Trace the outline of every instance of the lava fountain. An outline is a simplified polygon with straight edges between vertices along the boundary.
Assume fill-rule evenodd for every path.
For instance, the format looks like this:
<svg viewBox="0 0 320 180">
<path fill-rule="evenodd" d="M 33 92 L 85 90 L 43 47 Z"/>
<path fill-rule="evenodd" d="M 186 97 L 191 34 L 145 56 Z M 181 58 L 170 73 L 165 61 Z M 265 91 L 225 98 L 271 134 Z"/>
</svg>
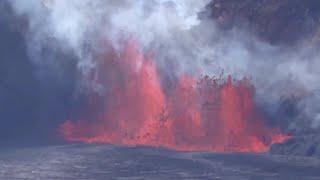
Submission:
<svg viewBox="0 0 320 180">
<path fill-rule="evenodd" d="M 68 120 L 59 126 L 59 132 L 66 141 L 93 143 L 105 143 L 127 145 L 143 145 L 157 147 L 163 147 L 183 151 L 243 152 L 266 152 L 272 144 L 281 142 L 290 137 L 281 133 L 279 129 L 266 126 L 264 117 L 263 117 L 253 99 L 254 93 L 254 88 L 248 79 L 234 80 L 230 77 L 224 80 L 212 78 L 205 76 L 199 79 L 185 75 L 180 76 L 171 91 L 165 91 L 161 82 L 161 77 L 154 60 L 149 55 L 144 55 L 134 41 L 129 41 L 123 49 L 120 54 L 112 53 L 105 54 L 104 63 L 99 69 L 97 81 L 105 86 L 103 95 L 98 95 L 98 101 L 102 101 L 104 110 L 93 120 Z"/>
</svg>

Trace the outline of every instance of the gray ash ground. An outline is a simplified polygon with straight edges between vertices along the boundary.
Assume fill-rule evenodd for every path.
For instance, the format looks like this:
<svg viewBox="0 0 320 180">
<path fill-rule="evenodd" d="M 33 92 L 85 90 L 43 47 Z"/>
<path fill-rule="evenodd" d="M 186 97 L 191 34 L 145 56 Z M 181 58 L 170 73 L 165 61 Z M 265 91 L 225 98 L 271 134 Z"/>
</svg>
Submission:
<svg viewBox="0 0 320 180">
<path fill-rule="evenodd" d="M 0 179 L 9 180 L 14 179 L 70 179 L 85 180 L 96 179 L 100 180 L 111 179 L 233 179 L 237 180 L 248 179 L 320 179 L 320 160 L 316 158 L 306 157 L 285 156 L 265 154 L 229 154 L 207 153 L 187 153 L 144 147 L 123 147 L 108 145 L 96 145 L 74 144 L 72 145 L 50 146 L 20 148 L 6 148 L 0 150 Z"/>
</svg>

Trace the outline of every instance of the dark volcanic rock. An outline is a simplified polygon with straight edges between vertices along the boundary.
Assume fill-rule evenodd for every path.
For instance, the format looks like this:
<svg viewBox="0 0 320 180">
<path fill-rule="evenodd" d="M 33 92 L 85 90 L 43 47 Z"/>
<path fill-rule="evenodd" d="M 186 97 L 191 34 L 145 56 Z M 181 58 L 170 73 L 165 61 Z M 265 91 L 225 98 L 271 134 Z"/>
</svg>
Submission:
<svg viewBox="0 0 320 180">
<path fill-rule="evenodd" d="M 318 134 L 314 134 L 310 135 L 307 135 L 294 137 L 291 139 L 282 144 L 277 144 L 273 146 L 270 150 L 271 153 L 276 154 L 288 155 L 305 156 L 313 156 L 320 157 L 320 135 Z"/>
<path fill-rule="evenodd" d="M 303 0 L 305 1 L 297 0 L 248 0 L 215 0 L 208 6 L 211 16 L 225 29 L 230 29 L 234 27 L 247 27 L 253 31 L 261 38 L 273 44 L 290 44 L 295 43 L 302 39 L 307 37 L 312 38 L 316 36 L 319 28 L 320 8 L 320 1 L 316 0 Z"/>
</svg>

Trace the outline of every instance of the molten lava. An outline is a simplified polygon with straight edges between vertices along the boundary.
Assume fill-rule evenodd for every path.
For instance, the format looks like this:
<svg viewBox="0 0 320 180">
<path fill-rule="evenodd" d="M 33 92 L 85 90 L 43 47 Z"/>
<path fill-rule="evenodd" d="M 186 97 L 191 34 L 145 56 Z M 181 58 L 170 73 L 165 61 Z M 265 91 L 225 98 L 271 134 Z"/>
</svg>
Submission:
<svg viewBox="0 0 320 180">
<path fill-rule="evenodd" d="M 155 63 L 150 57 L 143 55 L 134 42 L 130 41 L 119 55 L 112 53 L 105 55 L 107 59 L 99 71 L 98 81 L 105 85 L 105 94 L 99 98 L 104 98 L 103 103 L 104 111 L 95 120 L 89 121 L 80 120 L 76 121 L 69 120 L 62 124 L 59 129 L 63 137 L 69 141 L 106 143 L 128 145 L 143 145 L 168 148 L 184 151 L 245 152 L 266 152 L 272 144 L 281 142 L 289 138 L 277 129 L 267 127 L 253 99 L 254 88 L 247 79 L 233 81 L 230 76 L 226 81 L 205 77 L 198 80 L 184 74 L 177 82 L 174 88 L 164 92 Z"/>
</svg>

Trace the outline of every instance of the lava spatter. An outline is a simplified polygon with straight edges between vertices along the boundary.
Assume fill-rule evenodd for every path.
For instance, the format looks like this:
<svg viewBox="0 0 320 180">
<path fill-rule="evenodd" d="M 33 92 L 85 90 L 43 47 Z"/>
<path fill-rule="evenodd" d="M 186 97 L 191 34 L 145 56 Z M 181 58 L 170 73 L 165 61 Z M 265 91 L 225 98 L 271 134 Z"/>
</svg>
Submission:
<svg viewBox="0 0 320 180">
<path fill-rule="evenodd" d="M 144 145 L 156 147 L 163 147 L 183 151 L 242 152 L 266 152 L 272 144 L 281 142 L 290 137 L 283 134 L 276 128 L 269 127 L 264 123 L 264 119 L 254 101 L 254 88 L 247 79 L 235 81 L 230 76 L 225 80 L 217 80 L 206 76 L 199 79 L 182 74 L 175 86 L 170 93 L 165 93 L 160 82 L 160 77 L 154 60 L 148 56 L 144 55 L 135 42 L 130 40 L 123 49 L 119 56 L 110 57 L 106 58 L 104 67 L 100 69 L 100 83 L 107 85 L 106 92 L 101 98 L 105 98 L 103 105 L 104 109 L 103 114 L 94 121 L 69 120 L 62 124 L 59 130 L 62 136 L 68 141 L 92 143 L 106 143 L 126 145 Z"/>
</svg>

